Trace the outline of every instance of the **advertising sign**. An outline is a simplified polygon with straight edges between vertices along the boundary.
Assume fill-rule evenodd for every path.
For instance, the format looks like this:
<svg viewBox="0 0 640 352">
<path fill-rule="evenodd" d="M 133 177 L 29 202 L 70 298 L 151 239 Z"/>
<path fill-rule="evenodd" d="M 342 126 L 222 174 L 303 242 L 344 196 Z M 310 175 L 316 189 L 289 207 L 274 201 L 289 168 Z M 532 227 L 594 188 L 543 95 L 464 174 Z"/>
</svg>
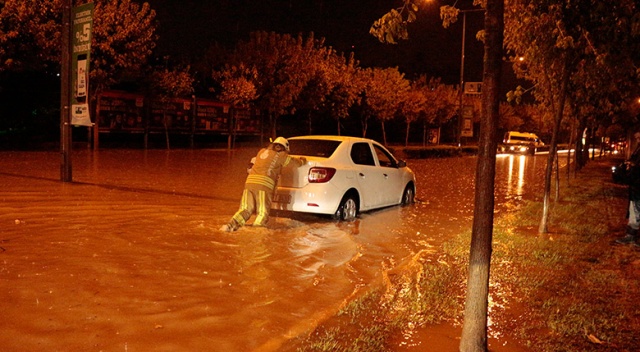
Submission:
<svg viewBox="0 0 640 352">
<path fill-rule="evenodd" d="M 71 108 L 71 125 L 92 126 L 89 111 L 89 69 L 93 15 L 94 3 L 88 3 L 73 8 L 72 17 L 72 83 Z"/>
<path fill-rule="evenodd" d="M 461 128 L 461 136 L 464 137 L 473 137 L 473 106 L 467 105 L 466 104 L 463 108 L 462 116 L 463 118 L 463 122 Z"/>
<path fill-rule="evenodd" d="M 482 86 L 483 82 L 464 82 L 464 93 L 467 94 L 482 94 Z"/>
</svg>

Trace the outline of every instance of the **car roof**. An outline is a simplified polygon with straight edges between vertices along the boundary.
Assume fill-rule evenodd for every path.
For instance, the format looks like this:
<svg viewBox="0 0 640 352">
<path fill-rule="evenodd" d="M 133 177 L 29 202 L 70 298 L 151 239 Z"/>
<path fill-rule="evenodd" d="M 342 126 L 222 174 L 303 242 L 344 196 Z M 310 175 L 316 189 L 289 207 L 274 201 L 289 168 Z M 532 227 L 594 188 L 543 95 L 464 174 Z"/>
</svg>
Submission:
<svg viewBox="0 0 640 352">
<path fill-rule="evenodd" d="M 508 135 L 520 136 L 529 137 L 536 137 L 537 139 L 537 135 L 535 133 L 525 132 L 511 131 L 509 131 L 505 134 Z"/>
<path fill-rule="evenodd" d="M 308 135 L 306 136 L 297 136 L 288 138 L 289 140 L 302 139 L 310 139 L 327 140 L 355 142 L 377 142 L 371 139 L 360 137 L 347 136 L 327 135 Z"/>
</svg>

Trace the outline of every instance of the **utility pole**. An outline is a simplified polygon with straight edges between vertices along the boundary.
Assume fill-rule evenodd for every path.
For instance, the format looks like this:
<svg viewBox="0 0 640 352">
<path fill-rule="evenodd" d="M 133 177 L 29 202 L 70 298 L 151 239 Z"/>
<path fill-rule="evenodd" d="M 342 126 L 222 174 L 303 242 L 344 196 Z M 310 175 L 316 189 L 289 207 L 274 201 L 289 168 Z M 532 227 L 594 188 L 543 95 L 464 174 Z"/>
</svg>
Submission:
<svg viewBox="0 0 640 352">
<path fill-rule="evenodd" d="M 61 66 L 61 90 L 60 113 L 60 139 L 61 161 L 61 181 L 66 182 L 72 182 L 71 148 L 72 144 L 72 140 L 70 120 L 70 94 L 71 90 L 70 84 L 71 44 L 71 29 L 70 22 L 71 18 L 72 0 L 65 0 L 63 6 L 62 41 Z"/>
<path fill-rule="evenodd" d="M 459 109 L 458 132 L 458 138 L 457 142 L 458 146 L 461 146 L 462 133 L 464 126 L 463 110 L 464 83 L 464 75 L 465 53 L 466 31 L 466 14 L 469 12 L 484 12 L 484 9 L 471 9 L 467 10 L 458 10 L 463 15 L 462 28 L 462 34 L 460 74 L 460 83 Z"/>
</svg>

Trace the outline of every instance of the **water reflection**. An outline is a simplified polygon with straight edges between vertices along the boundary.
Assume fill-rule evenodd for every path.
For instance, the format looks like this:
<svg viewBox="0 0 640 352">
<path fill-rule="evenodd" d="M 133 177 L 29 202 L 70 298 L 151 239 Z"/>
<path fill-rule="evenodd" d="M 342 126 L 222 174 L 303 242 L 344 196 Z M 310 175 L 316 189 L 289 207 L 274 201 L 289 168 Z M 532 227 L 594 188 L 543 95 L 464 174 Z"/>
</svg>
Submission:
<svg viewBox="0 0 640 352">
<path fill-rule="evenodd" d="M 497 156 L 496 165 L 495 191 L 496 207 L 496 211 L 501 211 L 511 209 L 517 206 L 523 199 L 536 197 L 542 189 L 544 178 L 544 174 L 546 163 L 546 155 L 538 155 L 534 156 L 501 154 Z"/>
<path fill-rule="evenodd" d="M 508 155 L 508 171 L 507 182 L 508 188 L 507 190 L 509 194 L 522 195 L 524 182 L 524 173 L 527 157 L 523 155 Z M 514 164 L 516 163 L 516 159 L 518 164 L 517 169 L 517 180 L 514 193 L 513 188 L 514 183 L 513 180 L 515 172 Z"/>
</svg>

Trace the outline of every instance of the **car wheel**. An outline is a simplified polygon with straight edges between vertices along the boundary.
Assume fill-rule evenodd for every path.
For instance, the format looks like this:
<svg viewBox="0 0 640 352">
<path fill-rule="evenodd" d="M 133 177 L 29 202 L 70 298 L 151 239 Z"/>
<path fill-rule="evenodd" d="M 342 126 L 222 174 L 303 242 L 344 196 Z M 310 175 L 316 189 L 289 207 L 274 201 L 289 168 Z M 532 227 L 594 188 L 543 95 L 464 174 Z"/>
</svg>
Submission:
<svg viewBox="0 0 640 352">
<path fill-rule="evenodd" d="M 350 221 L 355 219 L 357 215 L 358 208 L 357 203 L 353 195 L 346 195 L 341 202 L 339 207 L 333 217 L 338 220 Z"/>
<path fill-rule="evenodd" d="M 403 193 L 401 203 L 403 205 L 409 205 L 414 203 L 415 199 L 415 195 L 413 187 L 411 185 L 407 185 Z"/>
</svg>

